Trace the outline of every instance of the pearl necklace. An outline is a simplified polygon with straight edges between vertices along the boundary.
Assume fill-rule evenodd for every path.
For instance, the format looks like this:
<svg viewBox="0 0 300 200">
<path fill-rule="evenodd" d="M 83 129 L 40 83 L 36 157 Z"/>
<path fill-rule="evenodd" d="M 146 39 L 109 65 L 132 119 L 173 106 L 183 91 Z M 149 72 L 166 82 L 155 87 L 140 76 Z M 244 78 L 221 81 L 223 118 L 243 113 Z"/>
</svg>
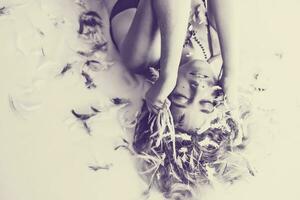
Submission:
<svg viewBox="0 0 300 200">
<path fill-rule="evenodd" d="M 190 18 L 190 22 L 188 24 L 188 29 L 187 36 L 184 43 L 183 47 L 192 46 L 192 40 L 196 42 L 200 48 L 203 54 L 205 60 L 209 59 L 208 58 L 207 53 L 204 46 L 196 36 L 197 32 L 194 28 L 192 23 L 196 23 L 200 24 L 204 23 L 208 29 L 209 24 L 207 18 L 207 13 L 206 4 L 205 0 L 203 0 L 195 9 L 195 11 L 191 14 Z"/>
</svg>

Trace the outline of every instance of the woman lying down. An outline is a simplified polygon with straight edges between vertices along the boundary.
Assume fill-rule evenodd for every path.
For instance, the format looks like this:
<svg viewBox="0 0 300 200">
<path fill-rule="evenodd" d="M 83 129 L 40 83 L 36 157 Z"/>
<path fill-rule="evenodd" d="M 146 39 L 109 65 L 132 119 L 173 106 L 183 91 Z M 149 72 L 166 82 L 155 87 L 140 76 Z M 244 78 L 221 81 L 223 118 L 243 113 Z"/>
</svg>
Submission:
<svg viewBox="0 0 300 200">
<path fill-rule="evenodd" d="M 232 118 L 224 102 L 225 95 L 228 102 L 234 102 L 236 55 L 236 46 L 233 40 L 228 21 L 233 17 L 230 13 L 233 6 L 233 0 L 226 1 L 214 0 L 205 1 L 195 0 L 106 0 L 106 6 L 110 16 L 110 27 L 111 37 L 125 65 L 131 72 L 141 74 L 153 81 L 152 87 L 147 91 L 144 105 L 140 113 L 135 131 L 133 146 L 141 162 L 141 173 L 147 177 L 150 187 L 155 186 L 164 193 L 166 197 L 176 199 L 193 197 L 194 189 L 204 184 L 211 184 L 215 181 L 230 182 L 239 178 L 244 174 L 249 172 L 248 163 L 235 152 L 237 148 L 233 144 L 239 133 L 238 125 Z M 151 76 L 157 72 L 160 76 Z M 224 62 L 222 67 L 222 57 Z"/>
</svg>

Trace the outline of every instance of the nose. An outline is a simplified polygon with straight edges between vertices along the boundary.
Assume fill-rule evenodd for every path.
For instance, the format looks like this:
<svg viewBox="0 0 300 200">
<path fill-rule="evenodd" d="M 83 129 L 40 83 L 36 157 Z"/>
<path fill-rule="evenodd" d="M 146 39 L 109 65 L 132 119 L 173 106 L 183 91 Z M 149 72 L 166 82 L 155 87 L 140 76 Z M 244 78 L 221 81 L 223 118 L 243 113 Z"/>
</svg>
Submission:
<svg viewBox="0 0 300 200">
<path fill-rule="evenodd" d="M 208 113 L 211 111 L 211 105 L 213 101 L 213 98 L 211 94 L 210 86 L 205 83 L 207 82 L 199 80 L 198 80 L 194 80 L 190 82 L 191 93 L 191 97 L 189 102 L 191 106 L 193 109 Z"/>
<path fill-rule="evenodd" d="M 190 80 L 191 97 L 191 101 L 190 103 L 192 104 L 196 102 L 198 100 L 196 99 L 201 99 L 201 95 L 202 97 L 204 92 L 205 86 L 203 82 L 204 81 L 200 81 L 202 80 L 198 78 L 196 79 Z"/>
</svg>

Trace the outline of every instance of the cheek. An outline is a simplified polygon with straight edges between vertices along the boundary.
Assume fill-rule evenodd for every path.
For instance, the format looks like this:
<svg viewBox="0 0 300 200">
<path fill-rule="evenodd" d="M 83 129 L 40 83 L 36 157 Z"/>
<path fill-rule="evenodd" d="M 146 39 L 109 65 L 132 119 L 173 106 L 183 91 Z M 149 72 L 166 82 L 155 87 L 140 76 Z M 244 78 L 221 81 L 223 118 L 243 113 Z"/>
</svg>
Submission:
<svg viewBox="0 0 300 200">
<path fill-rule="evenodd" d="M 179 75 L 177 79 L 177 81 L 174 91 L 181 93 L 185 95 L 188 95 L 189 87 L 189 83 L 187 78 L 182 75 Z"/>
<path fill-rule="evenodd" d="M 200 128 L 204 125 L 205 121 L 206 118 L 207 120 L 207 114 L 206 116 L 204 115 L 199 111 L 196 111 L 195 110 L 188 112 L 186 115 L 184 123 L 182 124 L 185 129 L 190 130 L 195 130 Z"/>
<path fill-rule="evenodd" d="M 173 118 L 175 124 L 178 124 L 182 119 L 183 114 L 184 116 L 184 109 L 179 109 L 173 106 L 171 106 L 170 110 L 172 114 Z"/>
</svg>

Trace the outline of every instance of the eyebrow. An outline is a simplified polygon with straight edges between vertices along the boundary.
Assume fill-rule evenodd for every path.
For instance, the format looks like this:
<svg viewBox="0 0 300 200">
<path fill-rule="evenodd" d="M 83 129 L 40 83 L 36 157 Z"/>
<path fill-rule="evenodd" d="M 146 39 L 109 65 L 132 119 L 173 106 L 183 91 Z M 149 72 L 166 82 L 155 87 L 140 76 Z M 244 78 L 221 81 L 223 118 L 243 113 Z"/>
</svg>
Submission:
<svg viewBox="0 0 300 200">
<path fill-rule="evenodd" d="M 204 100 L 200 100 L 199 102 L 201 106 L 202 105 L 208 103 L 213 104 L 213 102 L 209 100 L 205 99 Z"/>
<path fill-rule="evenodd" d="M 172 102 L 172 106 L 173 105 L 180 108 L 186 108 L 186 105 L 178 104 L 174 102 Z"/>
</svg>

